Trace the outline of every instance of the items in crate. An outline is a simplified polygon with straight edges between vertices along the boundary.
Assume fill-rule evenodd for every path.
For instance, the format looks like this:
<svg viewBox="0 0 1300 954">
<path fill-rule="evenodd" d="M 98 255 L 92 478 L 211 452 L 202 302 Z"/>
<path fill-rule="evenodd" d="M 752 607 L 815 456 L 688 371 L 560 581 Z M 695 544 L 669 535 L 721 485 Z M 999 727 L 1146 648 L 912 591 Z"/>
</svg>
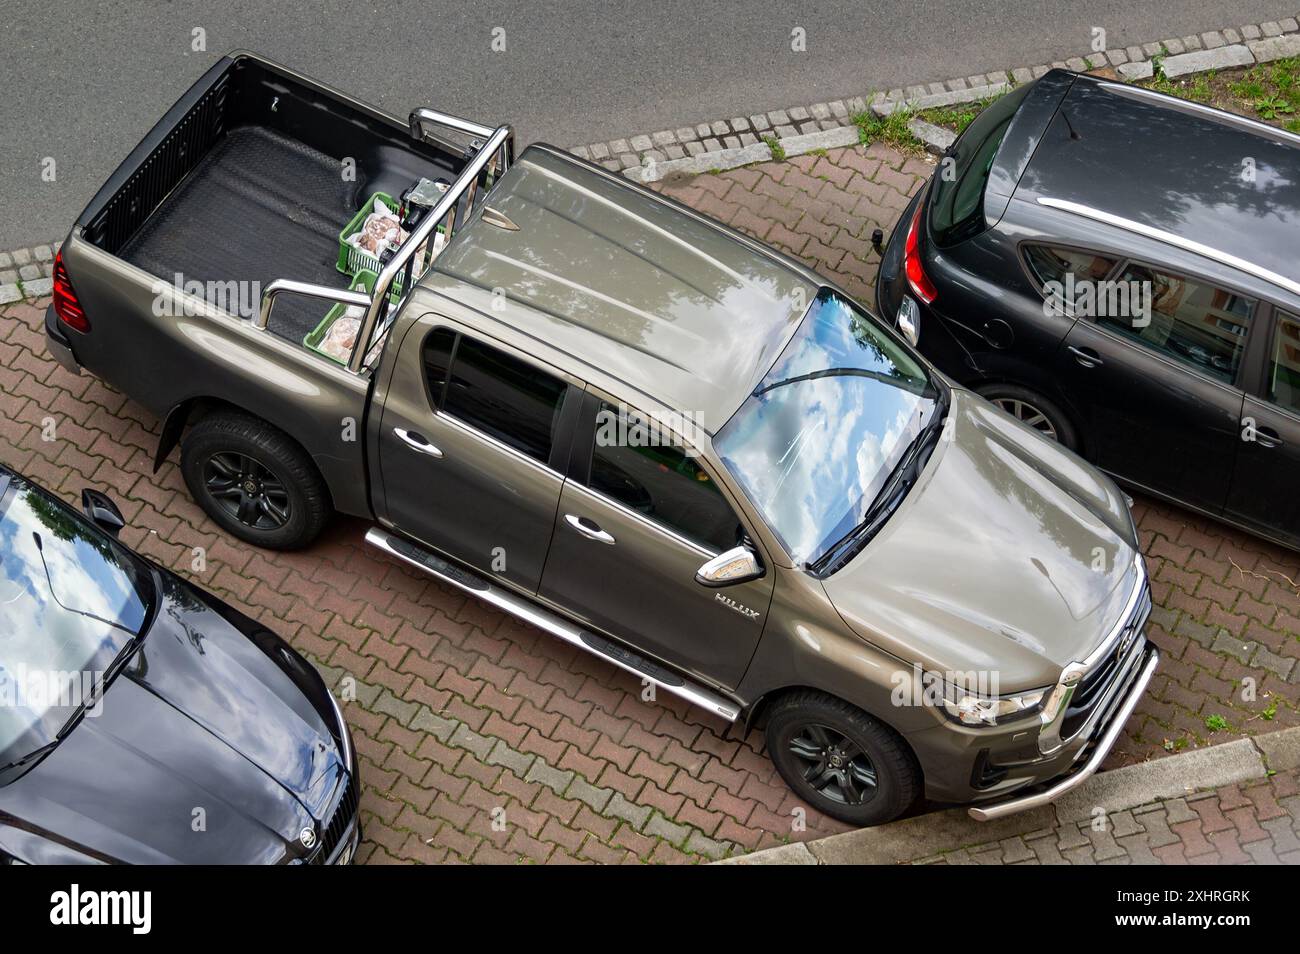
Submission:
<svg viewBox="0 0 1300 954">
<path fill-rule="evenodd" d="M 341 363 L 346 363 L 351 355 L 362 320 L 365 314 L 365 309 L 359 306 L 348 306 L 332 323 L 317 347 L 318 351 Z"/>
<path fill-rule="evenodd" d="M 397 249 L 409 234 L 402 226 L 397 214 L 377 195 L 372 201 L 372 210 L 366 216 L 359 230 L 346 237 L 344 241 L 356 248 L 378 258 L 388 249 Z"/>
</svg>

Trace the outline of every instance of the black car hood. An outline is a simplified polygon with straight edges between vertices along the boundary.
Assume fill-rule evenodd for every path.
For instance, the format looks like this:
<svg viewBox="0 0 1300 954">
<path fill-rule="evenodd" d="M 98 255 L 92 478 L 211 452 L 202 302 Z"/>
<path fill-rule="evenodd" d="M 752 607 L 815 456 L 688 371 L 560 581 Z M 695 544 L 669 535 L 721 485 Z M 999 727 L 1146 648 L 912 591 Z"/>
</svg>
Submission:
<svg viewBox="0 0 1300 954">
<path fill-rule="evenodd" d="M 307 855 L 298 835 L 307 826 L 317 831 L 347 774 L 326 720 L 288 674 L 251 638 L 200 599 L 196 591 L 177 579 L 165 577 L 159 611 L 136 655 L 107 689 L 98 714 L 88 714 L 53 752 L 28 773 L 0 790 L 0 812 L 13 816 L 7 822 L 47 841 L 52 854 L 60 855 L 59 847 L 105 861 L 239 863 L 277 862 Z"/>
</svg>

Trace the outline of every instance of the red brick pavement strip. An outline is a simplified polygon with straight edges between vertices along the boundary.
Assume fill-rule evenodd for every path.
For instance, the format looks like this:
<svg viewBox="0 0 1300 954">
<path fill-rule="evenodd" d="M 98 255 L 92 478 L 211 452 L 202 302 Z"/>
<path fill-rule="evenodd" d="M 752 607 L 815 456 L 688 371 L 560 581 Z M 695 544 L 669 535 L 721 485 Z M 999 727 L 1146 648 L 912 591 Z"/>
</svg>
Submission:
<svg viewBox="0 0 1300 954">
<path fill-rule="evenodd" d="M 911 862 L 917 864 L 1127 865 L 1132 864 L 1207 865 L 1226 864 L 1300 864 L 1300 770 L 1292 770 L 1248 782 L 1145 805 L 1079 823 L 1017 835 L 984 844 L 966 846 Z"/>
<path fill-rule="evenodd" d="M 356 696 L 346 707 L 362 764 L 365 840 L 357 858 L 372 862 L 690 862 L 833 834 L 844 827 L 809 810 L 806 830 L 792 831 L 798 805 L 766 759 L 758 732 L 744 736 L 672 698 L 646 704 L 634 679 L 453 591 L 409 572 L 362 546 L 363 524 L 339 518 L 312 549 L 291 555 L 259 551 L 222 536 L 188 497 L 173 459 L 150 473 L 159 420 L 103 382 L 63 371 L 44 351 L 43 301 L 0 308 L 0 459 L 75 502 L 83 485 L 113 493 L 131 524 L 123 539 L 153 559 L 215 592 L 291 641 Z M 1142 501 L 1138 514 L 1158 605 L 1151 632 L 1166 654 L 1152 692 L 1128 728 L 1114 761 L 1145 759 L 1179 747 L 1296 724 L 1300 620 L 1300 559 L 1173 508 Z M 925 162 L 873 145 L 766 164 L 662 186 L 666 192 L 800 257 L 867 301 L 875 268 L 869 230 L 889 226 L 931 168 Z M 1211 734 L 1204 722 L 1212 714 L 1224 715 L 1230 728 Z M 206 549 L 206 571 L 191 571 L 196 546 Z M 1241 698 L 1248 677 L 1258 689 L 1253 702 Z"/>
</svg>

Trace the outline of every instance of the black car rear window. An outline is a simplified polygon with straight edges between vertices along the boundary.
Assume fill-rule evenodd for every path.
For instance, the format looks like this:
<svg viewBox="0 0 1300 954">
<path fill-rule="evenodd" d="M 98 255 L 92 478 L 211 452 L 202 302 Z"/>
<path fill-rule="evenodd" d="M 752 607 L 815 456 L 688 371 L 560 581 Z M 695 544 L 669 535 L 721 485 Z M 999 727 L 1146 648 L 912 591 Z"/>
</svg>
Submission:
<svg viewBox="0 0 1300 954">
<path fill-rule="evenodd" d="M 1014 115 L 1031 87 L 1027 84 L 1003 96 L 986 107 L 971 123 L 942 162 L 935 176 L 930 206 L 930 227 L 934 240 L 939 246 L 948 247 L 980 233 L 985 227 L 983 212 L 985 190 L 994 161 Z"/>
</svg>

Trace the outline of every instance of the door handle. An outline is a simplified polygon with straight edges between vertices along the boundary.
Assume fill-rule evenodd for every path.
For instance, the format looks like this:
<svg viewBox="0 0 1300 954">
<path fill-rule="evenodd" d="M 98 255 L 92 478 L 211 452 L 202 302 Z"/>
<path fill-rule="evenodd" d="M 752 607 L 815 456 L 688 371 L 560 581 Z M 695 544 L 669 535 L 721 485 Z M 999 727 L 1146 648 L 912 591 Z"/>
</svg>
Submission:
<svg viewBox="0 0 1300 954">
<path fill-rule="evenodd" d="M 566 513 L 565 520 L 569 525 L 589 539 L 609 545 L 615 544 L 616 540 L 612 535 L 604 531 L 596 524 L 587 518 Z"/>
<path fill-rule="evenodd" d="M 1096 352 L 1091 349 L 1072 346 L 1067 346 L 1067 350 L 1074 355 L 1077 363 L 1086 368 L 1092 368 L 1104 364 L 1103 360 Z"/>
<path fill-rule="evenodd" d="M 409 447 L 419 453 L 439 459 L 444 456 L 442 451 L 417 432 L 412 432 L 400 427 L 393 427 L 393 433 Z"/>
<path fill-rule="evenodd" d="M 1257 427 L 1254 431 L 1254 440 L 1260 446 L 1267 449 L 1272 449 L 1282 446 L 1284 442 L 1273 428 L 1263 427 Z M 1244 420 L 1242 426 L 1247 426 Z"/>
</svg>

